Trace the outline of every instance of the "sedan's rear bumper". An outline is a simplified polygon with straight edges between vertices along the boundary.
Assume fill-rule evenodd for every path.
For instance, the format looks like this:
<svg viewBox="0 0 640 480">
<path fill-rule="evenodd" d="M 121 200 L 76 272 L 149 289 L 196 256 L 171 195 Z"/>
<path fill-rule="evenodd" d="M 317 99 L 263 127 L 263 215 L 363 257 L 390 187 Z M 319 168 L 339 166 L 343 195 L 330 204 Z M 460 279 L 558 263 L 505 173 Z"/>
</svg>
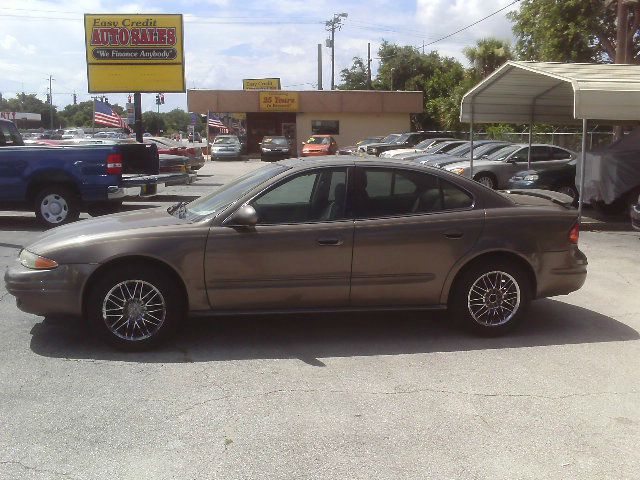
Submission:
<svg viewBox="0 0 640 480">
<path fill-rule="evenodd" d="M 573 246 L 568 251 L 560 252 L 544 252 L 540 258 L 540 266 L 537 277 L 537 291 L 536 298 L 548 297 L 558 295 L 566 295 L 581 288 L 585 282 L 587 274 L 587 258 L 577 247 Z"/>
<path fill-rule="evenodd" d="M 304 151 L 304 149 L 301 153 L 302 158 L 303 157 L 322 156 L 327 156 L 332 154 L 327 151 Z"/>
<path fill-rule="evenodd" d="M 86 280 L 98 265 L 78 264 L 62 265 L 52 270 L 33 270 L 19 265 L 8 269 L 4 276 L 7 292 L 16 297 L 16 302 L 19 309 L 25 312 L 41 316 L 58 315 L 67 315 L 80 316 L 82 312 L 82 293 Z"/>
</svg>

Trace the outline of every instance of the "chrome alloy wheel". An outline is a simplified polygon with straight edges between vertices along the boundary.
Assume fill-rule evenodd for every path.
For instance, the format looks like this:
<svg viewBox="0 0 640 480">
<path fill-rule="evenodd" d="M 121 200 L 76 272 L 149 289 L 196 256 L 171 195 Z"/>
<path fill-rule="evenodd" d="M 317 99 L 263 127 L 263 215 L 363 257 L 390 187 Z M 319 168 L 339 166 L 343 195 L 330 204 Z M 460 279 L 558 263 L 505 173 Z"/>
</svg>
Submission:
<svg viewBox="0 0 640 480">
<path fill-rule="evenodd" d="M 62 223 L 66 218 L 69 212 L 69 207 L 66 200 L 61 196 L 57 194 L 48 194 L 41 200 L 40 209 L 42 215 L 46 221 L 52 224 Z"/>
<path fill-rule="evenodd" d="M 103 320 L 110 331 L 119 338 L 130 341 L 140 341 L 155 335 L 162 326 L 166 315 L 166 305 L 163 296 L 155 286 L 143 280 L 126 280 L 114 286 L 105 296 L 102 307 Z"/>
<path fill-rule="evenodd" d="M 521 299 L 520 287 L 514 278 L 507 273 L 499 271 L 493 271 L 482 274 L 472 285 L 467 296 L 468 304 L 468 309 L 472 317 L 479 325 L 492 327 L 505 324 L 511 320 L 518 310 Z"/>
</svg>

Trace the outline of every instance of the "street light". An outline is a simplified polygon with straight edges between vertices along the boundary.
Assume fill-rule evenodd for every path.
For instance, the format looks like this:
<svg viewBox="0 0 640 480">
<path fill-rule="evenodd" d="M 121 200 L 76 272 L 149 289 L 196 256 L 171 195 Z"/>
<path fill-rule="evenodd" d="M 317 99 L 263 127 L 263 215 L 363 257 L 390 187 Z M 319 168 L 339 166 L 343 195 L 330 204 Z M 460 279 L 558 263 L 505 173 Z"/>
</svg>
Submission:
<svg viewBox="0 0 640 480">
<path fill-rule="evenodd" d="M 335 74 L 334 76 L 335 68 L 335 29 L 341 30 L 342 24 L 342 19 L 348 17 L 348 13 L 344 12 L 339 14 L 334 14 L 332 19 L 325 22 L 326 30 L 331 32 L 331 38 L 327 40 L 327 44 L 331 49 L 331 90 L 335 90 Z"/>
</svg>

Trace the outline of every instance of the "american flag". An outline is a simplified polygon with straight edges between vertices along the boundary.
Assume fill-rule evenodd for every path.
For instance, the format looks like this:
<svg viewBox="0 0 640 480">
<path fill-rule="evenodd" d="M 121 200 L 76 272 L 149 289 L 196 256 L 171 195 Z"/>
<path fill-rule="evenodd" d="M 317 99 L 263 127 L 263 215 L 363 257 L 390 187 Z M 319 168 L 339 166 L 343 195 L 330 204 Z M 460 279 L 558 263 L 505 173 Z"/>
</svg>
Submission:
<svg viewBox="0 0 640 480">
<path fill-rule="evenodd" d="M 214 115 L 210 114 L 209 115 L 208 122 L 208 126 L 222 129 L 226 129 L 227 127 L 219 118 Z"/>
<path fill-rule="evenodd" d="M 129 129 L 125 122 L 112 108 L 108 103 L 103 102 L 99 101 L 95 101 L 95 109 L 94 120 L 96 124 L 114 127 L 118 128 L 122 128 Z"/>
</svg>

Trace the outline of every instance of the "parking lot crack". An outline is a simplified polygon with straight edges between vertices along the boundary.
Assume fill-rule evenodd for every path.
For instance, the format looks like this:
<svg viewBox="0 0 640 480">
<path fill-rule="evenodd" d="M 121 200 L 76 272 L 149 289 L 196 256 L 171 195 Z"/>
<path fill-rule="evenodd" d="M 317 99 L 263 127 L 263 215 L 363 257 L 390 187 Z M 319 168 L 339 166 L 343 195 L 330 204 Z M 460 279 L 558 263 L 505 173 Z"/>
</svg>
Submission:
<svg viewBox="0 0 640 480">
<path fill-rule="evenodd" d="M 571 398 L 613 395 L 631 395 L 638 394 L 638 391 L 618 392 L 609 391 L 599 392 L 571 393 L 560 395 L 547 395 L 523 393 L 491 393 L 473 392 L 427 388 L 420 389 L 383 391 L 334 390 L 310 389 L 279 389 L 247 395 L 240 395 L 228 394 L 208 399 L 195 403 L 188 407 L 177 413 L 178 416 L 204 405 L 232 398 L 240 400 L 263 397 L 280 394 L 311 393 L 343 394 L 352 395 L 378 395 L 383 396 L 417 394 L 422 393 L 430 393 L 448 395 L 455 395 L 488 398 L 525 398 L 551 400 L 559 400 Z"/>
<path fill-rule="evenodd" d="M 5 461 L 0 461 L 0 465 L 16 465 L 25 470 L 38 473 L 42 473 L 52 475 L 61 476 L 73 479 L 80 480 L 80 477 L 73 476 L 69 473 L 51 470 L 43 469 L 26 465 L 19 461 L 9 460 Z"/>
</svg>

